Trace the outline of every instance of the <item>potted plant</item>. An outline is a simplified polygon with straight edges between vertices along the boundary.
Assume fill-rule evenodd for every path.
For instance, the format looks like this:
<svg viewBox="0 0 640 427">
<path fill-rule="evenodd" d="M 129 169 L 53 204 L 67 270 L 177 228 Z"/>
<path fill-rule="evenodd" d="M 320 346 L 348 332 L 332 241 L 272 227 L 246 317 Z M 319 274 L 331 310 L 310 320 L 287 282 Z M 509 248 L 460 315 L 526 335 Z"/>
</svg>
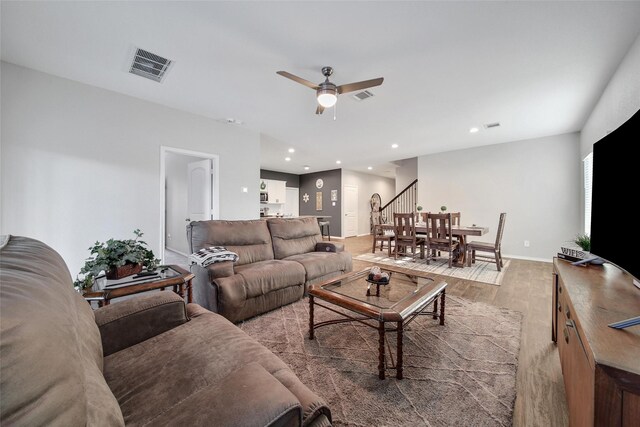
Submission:
<svg viewBox="0 0 640 427">
<path fill-rule="evenodd" d="M 416 216 L 416 222 L 421 222 L 422 220 L 421 211 L 422 213 L 423 207 L 421 205 L 417 205 L 416 208 L 417 212 L 418 212 Z"/>
<path fill-rule="evenodd" d="M 589 253 L 591 249 L 591 245 L 590 236 L 586 234 L 577 234 L 573 240 L 573 244 L 574 243 L 578 246 L 584 251 Z"/>
<path fill-rule="evenodd" d="M 446 212 L 447 208 L 445 205 L 443 205 L 440 207 L 441 213 L 445 214 L 444 213 Z"/>
<path fill-rule="evenodd" d="M 144 266 L 149 271 L 153 271 L 161 260 L 155 258 L 154 254 L 147 246 L 146 242 L 139 240 L 144 234 L 138 229 L 134 230 L 135 239 L 122 240 L 110 239 L 105 242 L 97 242 L 89 249 L 92 256 L 86 260 L 85 265 L 81 268 L 80 273 L 73 285 L 77 288 L 84 289 L 93 285 L 94 279 L 104 271 L 107 279 L 119 279 L 140 272 Z"/>
</svg>

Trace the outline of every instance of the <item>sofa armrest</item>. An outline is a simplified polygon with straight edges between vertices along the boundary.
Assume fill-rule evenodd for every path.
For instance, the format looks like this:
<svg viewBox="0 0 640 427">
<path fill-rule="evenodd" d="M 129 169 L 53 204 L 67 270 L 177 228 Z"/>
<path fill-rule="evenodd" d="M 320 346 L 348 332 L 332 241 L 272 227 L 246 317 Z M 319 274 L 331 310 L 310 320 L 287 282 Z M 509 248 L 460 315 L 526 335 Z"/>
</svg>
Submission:
<svg viewBox="0 0 640 427">
<path fill-rule="evenodd" d="M 225 277 L 231 276 L 235 274 L 234 267 L 234 263 L 231 261 L 224 261 L 211 264 L 203 268 L 207 271 L 209 279 L 212 281 L 215 279 Z"/>
<path fill-rule="evenodd" d="M 220 427 L 242 426 L 247 427 L 280 426 L 285 427 L 302 425 L 302 410 L 300 402 L 290 391 L 259 364 L 254 362 L 237 369 L 216 383 L 201 389 L 184 399 L 180 400 L 165 412 L 161 418 L 154 420 L 154 425 L 214 425 Z"/>
<path fill-rule="evenodd" d="M 344 250 L 344 245 L 343 243 L 333 242 L 318 242 L 315 247 L 315 251 L 318 252 L 343 252 Z"/>
<path fill-rule="evenodd" d="M 144 295 L 102 307 L 94 311 L 95 319 L 100 331 L 104 356 L 111 354 L 146 340 L 187 322 L 188 318 L 184 301 L 179 295 L 169 291 L 163 291 Z"/>
</svg>

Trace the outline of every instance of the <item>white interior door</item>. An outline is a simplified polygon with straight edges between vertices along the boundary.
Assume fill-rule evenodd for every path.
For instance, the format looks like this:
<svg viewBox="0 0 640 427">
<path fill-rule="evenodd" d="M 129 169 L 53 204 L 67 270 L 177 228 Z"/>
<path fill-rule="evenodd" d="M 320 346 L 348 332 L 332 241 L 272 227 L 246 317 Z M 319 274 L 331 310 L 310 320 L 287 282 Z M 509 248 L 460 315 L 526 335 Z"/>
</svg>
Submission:
<svg viewBox="0 0 640 427">
<path fill-rule="evenodd" d="M 185 220 L 188 222 L 193 221 L 212 220 L 212 173 L 211 158 L 194 162 L 188 164 L 188 197 L 187 201 L 188 209 L 188 216 Z"/>
<path fill-rule="evenodd" d="M 284 212 L 285 216 L 290 216 L 295 217 L 299 216 L 299 188 L 286 187 L 285 208 Z"/>
<path fill-rule="evenodd" d="M 344 186 L 344 237 L 348 237 L 357 236 L 358 224 L 358 187 L 354 186 Z"/>
</svg>

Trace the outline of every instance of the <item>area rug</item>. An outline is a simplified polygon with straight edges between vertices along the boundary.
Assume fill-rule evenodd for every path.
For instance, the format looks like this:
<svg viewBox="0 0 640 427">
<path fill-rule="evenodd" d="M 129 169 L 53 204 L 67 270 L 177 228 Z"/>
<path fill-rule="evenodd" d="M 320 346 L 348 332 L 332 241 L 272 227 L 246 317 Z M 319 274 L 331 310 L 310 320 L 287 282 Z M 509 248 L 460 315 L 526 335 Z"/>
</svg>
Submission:
<svg viewBox="0 0 640 427">
<path fill-rule="evenodd" d="M 429 265 L 426 264 L 426 260 L 418 257 L 414 260 L 410 257 L 401 257 L 396 260 L 394 257 L 389 257 L 384 253 L 367 253 L 356 256 L 355 259 L 372 263 L 397 266 L 429 273 L 448 276 L 473 281 L 496 285 L 500 285 L 505 272 L 509 266 L 511 260 L 504 260 L 504 265 L 499 273 L 495 265 L 497 264 L 478 260 L 471 267 L 465 266 L 464 268 L 456 267 L 448 268 L 448 258 L 441 257 L 431 260 Z"/>
<path fill-rule="evenodd" d="M 378 380 L 377 330 L 355 323 L 346 323 L 321 327 L 315 331 L 316 340 L 308 340 L 308 298 L 242 323 L 240 327 L 285 361 L 303 382 L 326 401 L 332 412 L 334 426 L 511 426 L 516 390 L 515 384 L 521 329 L 521 313 L 469 301 L 455 296 L 447 296 L 446 323 L 443 327 L 429 316 L 420 316 L 408 326 L 404 336 L 404 379 L 398 381 L 391 370 L 385 380 Z M 336 314 L 317 306 L 314 316 L 317 322 L 335 318 Z M 397 340 L 392 332 L 387 338 L 391 345 Z"/>
</svg>

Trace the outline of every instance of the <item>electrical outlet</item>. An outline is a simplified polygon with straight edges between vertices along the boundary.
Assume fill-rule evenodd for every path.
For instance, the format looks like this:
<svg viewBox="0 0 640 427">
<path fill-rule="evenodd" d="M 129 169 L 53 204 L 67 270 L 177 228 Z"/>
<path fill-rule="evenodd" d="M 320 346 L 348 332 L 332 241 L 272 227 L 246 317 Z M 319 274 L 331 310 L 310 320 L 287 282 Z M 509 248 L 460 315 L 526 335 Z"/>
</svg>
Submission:
<svg viewBox="0 0 640 427">
<path fill-rule="evenodd" d="M 528 240 L 524 240 L 524 247 L 530 247 L 530 241 Z"/>
<path fill-rule="evenodd" d="M 169 240 L 173 239 L 172 238 L 171 234 L 167 234 L 167 239 Z"/>
</svg>

